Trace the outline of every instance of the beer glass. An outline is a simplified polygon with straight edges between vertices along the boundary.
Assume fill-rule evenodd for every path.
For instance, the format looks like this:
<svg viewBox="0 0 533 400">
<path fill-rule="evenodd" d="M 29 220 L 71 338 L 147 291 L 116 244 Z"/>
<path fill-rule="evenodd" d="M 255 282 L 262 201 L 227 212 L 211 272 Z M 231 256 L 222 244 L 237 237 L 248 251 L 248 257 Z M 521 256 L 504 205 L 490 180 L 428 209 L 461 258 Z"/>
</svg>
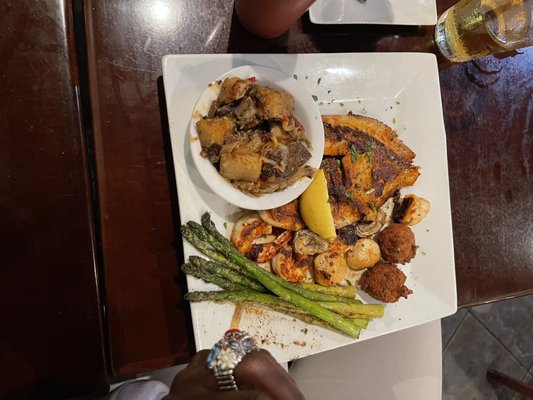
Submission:
<svg viewBox="0 0 533 400">
<path fill-rule="evenodd" d="M 533 33 L 532 18 L 533 0 L 461 0 L 442 14 L 438 20 L 435 32 L 435 42 L 441 53 L 450 60 L 456 62 L 461 62 L 470 60 L 490 54 L 526 47 L 533 44 Z"/>
</svg>

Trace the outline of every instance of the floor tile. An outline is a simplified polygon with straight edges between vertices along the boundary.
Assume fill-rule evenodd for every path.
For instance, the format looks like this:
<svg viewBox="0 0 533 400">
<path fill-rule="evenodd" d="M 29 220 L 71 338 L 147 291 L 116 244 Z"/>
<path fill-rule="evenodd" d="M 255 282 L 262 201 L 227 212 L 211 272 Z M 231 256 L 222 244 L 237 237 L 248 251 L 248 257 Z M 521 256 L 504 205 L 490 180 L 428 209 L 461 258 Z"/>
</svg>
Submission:
<svg viewBox="0 0 533 400">
<path fill-rule="evenodd" d="M 465 317 L 468 309 L 458 309 L 456 313 L 445 318 L 441 319 L 442 341 L 443 350 L 446 348 L 450 340 L 457 329 Z"/>
<path fill-rule="evenodd" d="M 511 400 L 515 393 L 501 386 L 492 386 L 486 379 L 486 371 L 490 366 L 508 375 L 523 377 L 527 371 L 483 326 L 469 311 L 443 354 L 443 400 L 497 400 Z"/>
<path fill-rule="evenodd" d="M 471 309 L 475 315 L 502 343 L 520 362 L 527 370 L 533 363 L 533 296 L 525 296 L 514 299 L 475 307 Z"/>
</svg>

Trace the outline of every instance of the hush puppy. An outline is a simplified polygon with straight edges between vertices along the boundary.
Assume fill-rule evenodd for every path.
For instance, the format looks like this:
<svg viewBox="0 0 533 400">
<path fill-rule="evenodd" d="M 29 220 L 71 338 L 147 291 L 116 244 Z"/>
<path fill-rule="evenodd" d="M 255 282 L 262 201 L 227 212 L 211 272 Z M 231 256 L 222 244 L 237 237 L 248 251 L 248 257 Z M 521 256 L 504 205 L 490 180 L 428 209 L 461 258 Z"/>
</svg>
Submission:
<svg viewBox="0 0 533 400">
<path fill-rule="evenodd" d="M 392 303 L 398 301 L 402 297 L 407 298 L 408 295 L 414 292 L 405 286 L 406 275 L 393 264 L 384 264 L 380 263 L 366 270 L 359 280 L 359 284 L 362 290 L 374 298 L 386 303 Z"/>
<path fill-rule="evenodd" d="M 379 235 L 377 239 L 381 252 L 382 257 L 386 262 L 404 264 L 409 262 L 416 254 L 416 248 L 415 237 L 410 228 L 406 225 L 398 223 L 394 223 L 386 227 Z"/>
</svg>

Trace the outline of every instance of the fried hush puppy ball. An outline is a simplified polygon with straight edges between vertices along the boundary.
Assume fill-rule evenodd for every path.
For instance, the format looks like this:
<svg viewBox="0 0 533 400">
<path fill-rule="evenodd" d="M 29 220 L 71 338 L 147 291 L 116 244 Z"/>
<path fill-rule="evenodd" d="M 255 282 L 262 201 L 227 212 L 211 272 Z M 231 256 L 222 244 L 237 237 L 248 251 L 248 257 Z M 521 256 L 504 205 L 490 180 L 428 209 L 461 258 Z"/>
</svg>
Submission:
<svg viewBox="0 0 533 400">
<path fill-rule="evenodd" d="M 379 263 L 364 272 L 359 281 L 360 286 L 362 290 L 374 298 L 386 303 L 392 303 L 398 301 L 402 297 L 407 298 L 408 295 L 414 292 L 405 286 L 406 275 L 393 264 L 385 264 Z"/>
<path fill-rule="evenodd" d="M 412 231 L 407 225 L 395 223 L 386 227 L 379 235 L 377 239 L 381 252 L 382 257 L 386 262 L 406 264 L 416 255 L 416 248 L 415 237 Z"/>
</svg>

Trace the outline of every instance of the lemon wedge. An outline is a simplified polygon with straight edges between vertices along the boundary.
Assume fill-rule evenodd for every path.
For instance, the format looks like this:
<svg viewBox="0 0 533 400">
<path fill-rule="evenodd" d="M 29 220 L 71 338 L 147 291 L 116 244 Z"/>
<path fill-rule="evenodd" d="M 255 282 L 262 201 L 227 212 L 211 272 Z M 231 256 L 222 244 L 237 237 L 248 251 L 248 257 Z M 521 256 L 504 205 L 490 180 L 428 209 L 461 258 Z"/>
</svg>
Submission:
<svg viewBox="0 0 533 400">
<path fill-rule="evenodd" d="M 305 223 L 309 229 L 324 239 L 332 242 L 336 237 L 336 233 L 332 214 L 329 202 L 329 197 L 326 178 L 322 169 L 319 169 L 312 182 L 300 197 L 300 213 Z"/>
</svg>

